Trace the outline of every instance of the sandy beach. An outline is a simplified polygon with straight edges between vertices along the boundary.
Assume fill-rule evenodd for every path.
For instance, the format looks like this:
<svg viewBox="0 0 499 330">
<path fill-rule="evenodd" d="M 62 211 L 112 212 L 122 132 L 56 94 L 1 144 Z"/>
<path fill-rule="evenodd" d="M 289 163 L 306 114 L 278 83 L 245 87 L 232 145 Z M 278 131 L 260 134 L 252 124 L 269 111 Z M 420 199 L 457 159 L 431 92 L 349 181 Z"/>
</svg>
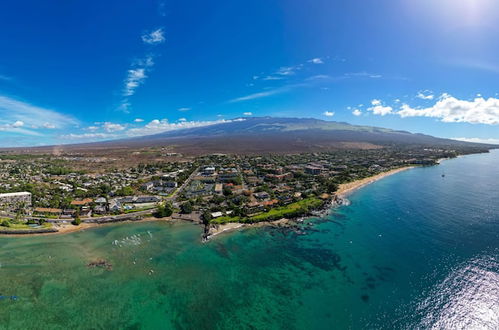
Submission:
<svg viewBox="0 0 499 330">
<path fill-rule="evenodd" d="M 385 172 L 366 178 L 347 183 L 341 184 L 340 183 L 339 188 L 336 193 L 336 194 L 343 197 L 371 183 L 375 182 L 384 178 L 391 175 L 413 168 L 415 167 L 413 166 L 404 167 L 395 169 Z"/>
<path fill-rule="evenodd" d="M 408 166 L 406 167 L 398 168 L 369 177 L 340 185 L 338 191 L 335 193 L 339 196 L 343 197 L 369 184 L 394 174 L 413 168 L 413 166 Z M 66 234 L 84 230 L 95 227 L 106 225 L 117 224 L 116 222 L 105 224 L 91 223 L 83 223 L 78 226 L 75 226 L 69 223 L 67 224 L 58 224 L 53 226 L 59 231 L 55 232 L 26 234 L 0 234 L 0 236 L 34 236 L 55 235 Z M 210 228 L 209 238 L 225 232 L 229 232 L 243 227 L 250 226 L 284 225 L 290 221 L 287 219 L 283 219 L 271 222 L 264 222 L 253 224 L 229 223 Z M 171 217 L 162 219 L 154 218 L 147 218 L 133 222 L 162 221 L 171 221 Z M 127 223 L 131 221 L 124 221 L 120 223 Z"/>
</svg>

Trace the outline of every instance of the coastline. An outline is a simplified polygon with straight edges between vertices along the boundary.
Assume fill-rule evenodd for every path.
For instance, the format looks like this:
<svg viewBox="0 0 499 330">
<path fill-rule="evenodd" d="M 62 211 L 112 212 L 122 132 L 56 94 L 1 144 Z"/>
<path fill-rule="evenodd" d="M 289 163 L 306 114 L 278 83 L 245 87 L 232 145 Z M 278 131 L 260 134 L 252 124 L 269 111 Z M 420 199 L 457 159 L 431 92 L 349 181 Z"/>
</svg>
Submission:
<svg viewBox="0 0 499 330">
<path fill-rule="evenodd" d="M 152 217 L 133 221 L 129 220 L 120 222 L 98 223 L 81 223 L 80 225 L 76 226 L 69 223 L 67 224 L 58 225 L 51 227 L 57 229 L 57 231 L 51 232 L 40 233 L 6 234 L 0 234 L 0 237 L 21 237 L 44 236 L 48 236 L 68 234 L 102 226 L 117 224 L 133 223 L 142 222 L 167 221 L 174 221 L 171 217 L 163 218 L 157 218 Z"/>
<path fill-rule="evenodd" d="M 342 184 L 340 184 L 338 189 L 336 192 L 337 197 L 344 197 L 365 186 L 382 179 L 400 172 L 415 168 L 415 166 L 408 166 L 399 168 L 380 173 L 376 175 L 369 177 Z"/>
<path fill-rule="evenodd" d="M 52 227 L 58 230 L 56 232 L 38 233 L 12 234 L 0 234 L 0 237 L 8 237 L 60 235 L 77 232 L 92 228 L 98 227 L 104 225 L 134 222 L 165 221 L 172 221 L 172 217 L 164 218 L 151 218 L 153 217 L 140 220 L 108 223 L 83 223 L 78 226 L 70 224 L 59 225 Z M 340 184 L 338 189 L 335 195 L 341 199 L 361 188 L 367 185 L 392 175 L 416 167 L 414 166 L 406 166 L 377 174 L 373 176 L 353 181 L 348 183 Z M 249 227 L 276 226 L 288 226 L 294 220 L 284 218 L 274 221 L 268 221 L 250 224 L 246 223 L 229 223 L 221 225 L 211 225 L 207 234 L 208 235 L 203 239 L 207 241 L 211 238 L 225 232 L 230 232 L 240 228 Z M 332 207 L 328 202 L 328 210 Z"/>
</svg>

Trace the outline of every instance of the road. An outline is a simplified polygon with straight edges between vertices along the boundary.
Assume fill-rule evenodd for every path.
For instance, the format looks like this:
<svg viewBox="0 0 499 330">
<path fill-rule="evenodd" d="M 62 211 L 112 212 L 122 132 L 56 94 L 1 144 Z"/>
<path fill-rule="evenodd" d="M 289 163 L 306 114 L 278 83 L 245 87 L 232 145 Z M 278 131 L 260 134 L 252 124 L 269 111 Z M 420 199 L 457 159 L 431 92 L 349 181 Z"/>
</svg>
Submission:
<svg viewBox="0 0 499 330">
<path fill-rule="evenodd" d="M 172 195 L 167 197 L 166 199 L 167 201 L 171 201 L 175 199 L 179 192 L 181 192 L 192 180 L 198 174 L 201 167 L 202 166 L 200 166 L 196 168 L 191 174 L 184 182 L 181 186 L 176 189 Z"/>
</svg>

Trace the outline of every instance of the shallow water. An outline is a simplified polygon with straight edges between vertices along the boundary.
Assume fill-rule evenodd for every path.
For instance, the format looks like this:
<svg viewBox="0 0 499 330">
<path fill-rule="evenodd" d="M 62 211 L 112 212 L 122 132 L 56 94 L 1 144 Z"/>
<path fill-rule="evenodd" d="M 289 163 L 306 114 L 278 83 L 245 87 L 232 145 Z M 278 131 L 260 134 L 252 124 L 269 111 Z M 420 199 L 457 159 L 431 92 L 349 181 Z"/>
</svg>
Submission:
<svg viewBox="0 0 499 330">
<path fill-rule="evenodd" d="M 13 329 L 48 328 L 103 328 L 258 329 L 335 329 L 382 328 L 388 329 L 443 328 L 472 328 L 493 329 L 499 326 L 499 151 L 489 154 L 473 155 L 443 162 L 440 166 L 405 171 L 367 186 L 350 197 L 352 204 L 323 219 L 312 219 L 303 236 L 286 229 L 254 228 L 223 235 L 206 244 L 200 242 L 201 228 L 192 224 L 156 222 L 112 225 L 66 235 L 14 238 L 0 238 L 0 306 L 0 327 Z M 104 259 L 112 264 L 112 270 L 86 267 L 89 262 Z"/>
</svg>

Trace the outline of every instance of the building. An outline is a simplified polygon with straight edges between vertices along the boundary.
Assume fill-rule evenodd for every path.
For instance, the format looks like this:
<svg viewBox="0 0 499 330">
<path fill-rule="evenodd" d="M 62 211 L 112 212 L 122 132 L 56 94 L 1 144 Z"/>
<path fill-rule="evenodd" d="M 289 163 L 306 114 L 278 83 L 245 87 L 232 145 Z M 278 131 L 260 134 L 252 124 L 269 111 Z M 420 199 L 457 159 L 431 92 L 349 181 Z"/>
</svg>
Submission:
<svg viewBox="0 0 499 330">
<path fill-rule="evenodd" d="M 216 169 L 215 168 L 214 166 L 206 166 L 202 171 L 202 175 L 211 175 L 215 174 Z"/>
<path fill-rule="evenodd" d="M 313 175 L 317 175 L 321 174 L 322 169 L 323 168 L 311 165 L 310 165 L 305 167 L 305 173 Z"/>
<path fill-rule="evenodd" d="M 6 193 L 0 194 L 0 207 L 15 208 L 23 206 L 24 207 L 30 207 L 32 204 L 32 194 L 28 192 L 16 192 L 14 193 Z"/>
</svg>

